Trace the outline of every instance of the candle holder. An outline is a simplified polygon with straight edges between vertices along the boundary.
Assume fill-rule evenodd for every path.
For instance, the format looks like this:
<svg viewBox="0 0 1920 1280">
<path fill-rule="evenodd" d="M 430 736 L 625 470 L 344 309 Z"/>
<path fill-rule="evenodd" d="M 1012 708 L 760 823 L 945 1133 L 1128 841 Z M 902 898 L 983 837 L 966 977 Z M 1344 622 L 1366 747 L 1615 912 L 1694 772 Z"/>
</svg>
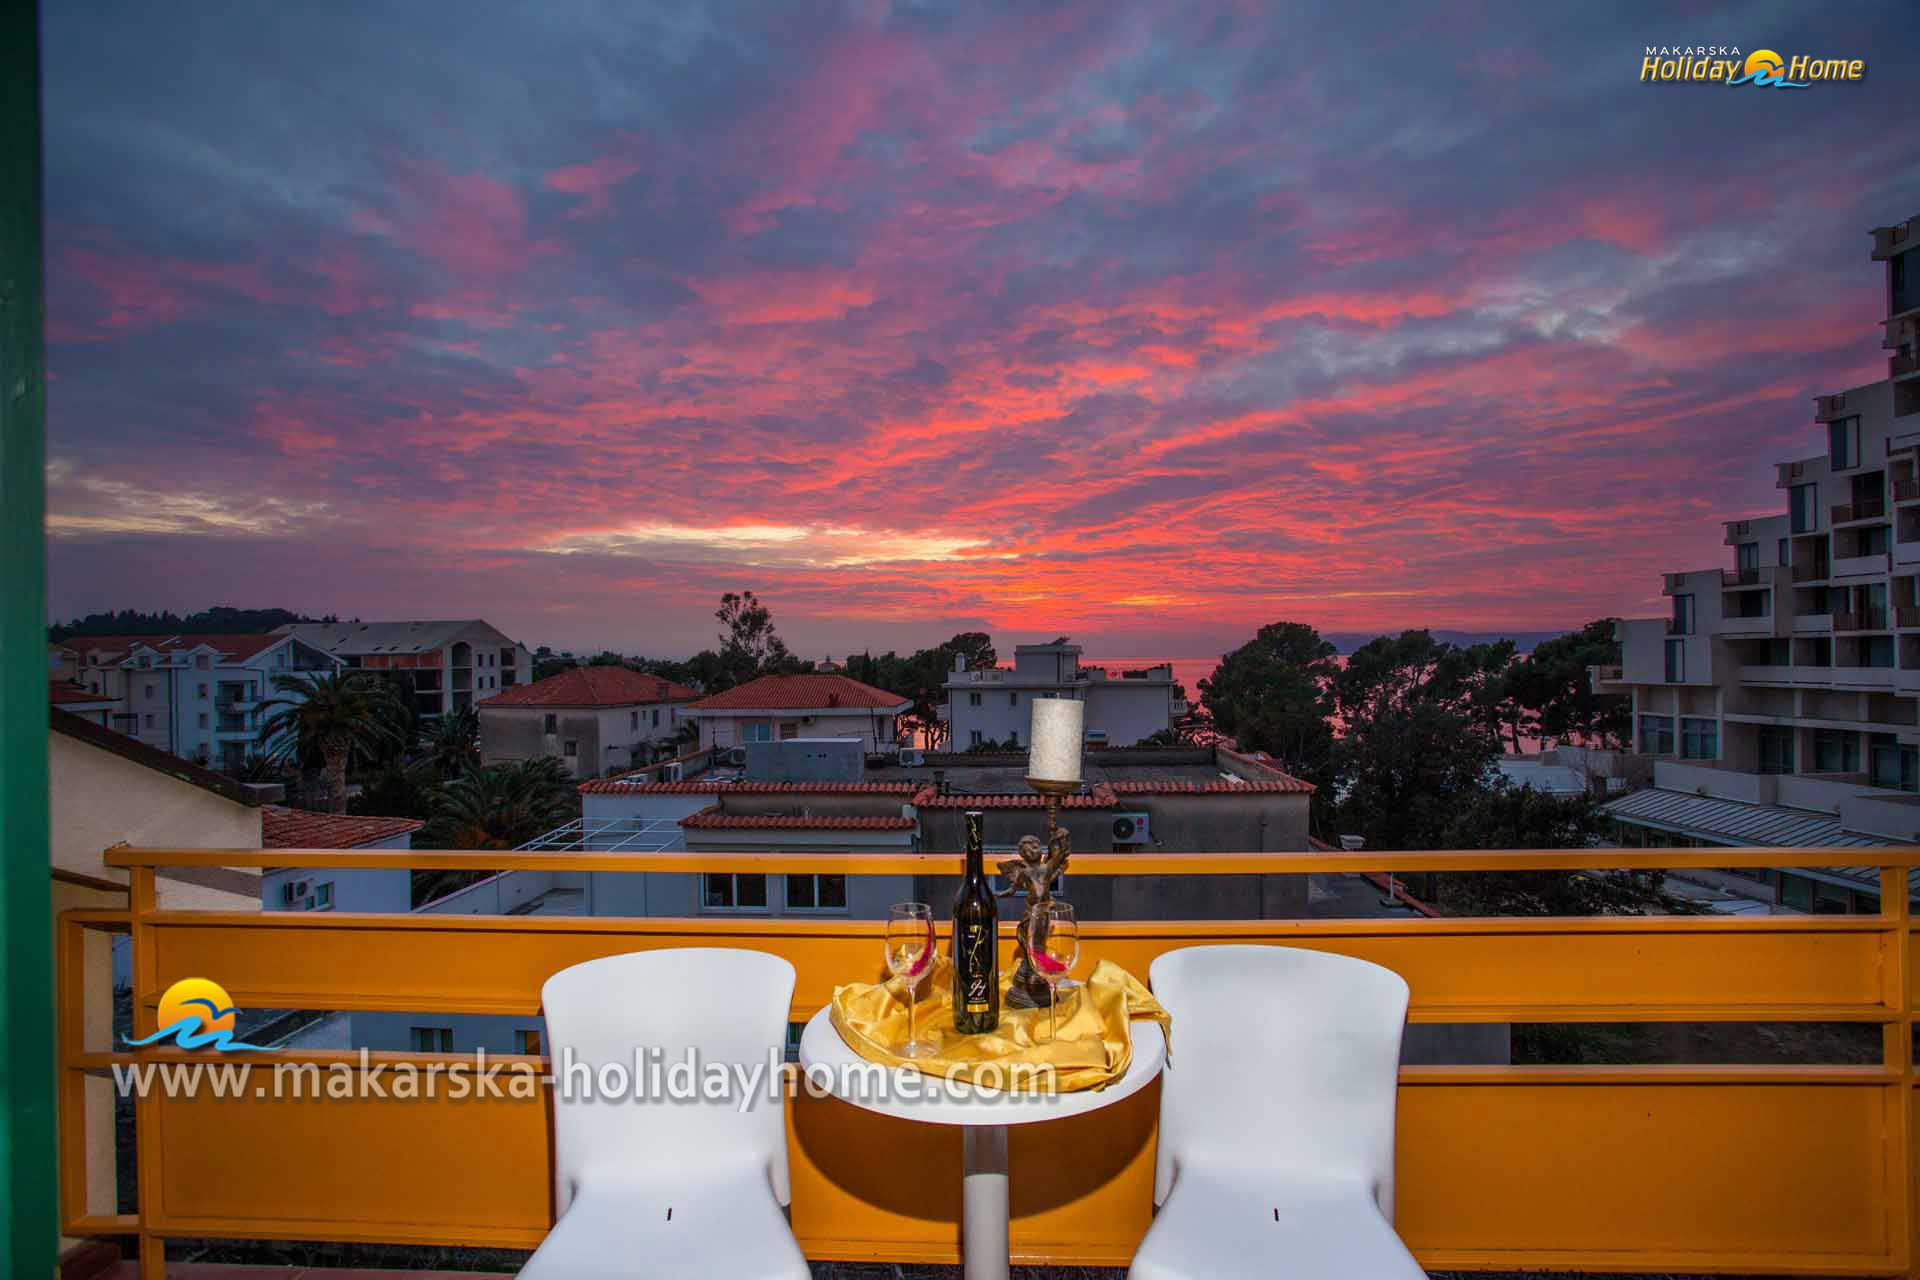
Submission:
<svg viewBox="0 0 1920 1280">
<path fill-rule="evenodd" d="M 1030 834 L 1020 838 L 1016 846 L 1018 857 L 998 862 L 998 871 L 1007 878 L 1007 886 L 998 896 L 1026 895 L 1024 917 L 1016 934 L 1016 967 L 1004 999 L 1007 1006 L 1019 1008 L 1044 1008 L 1052 1002 L 1048 986 L 1032 965 L 1027 945 L 1030 930 L 1052 899 L 1051 885 L 1065 871 L 1070 855 L 1070 835 L 1057 821 L 1062 797 L 1080 792 L 1082 783 L 1029 777 L 1026 784 L 1045 798 L 1046 840 Z"/>
</svg>

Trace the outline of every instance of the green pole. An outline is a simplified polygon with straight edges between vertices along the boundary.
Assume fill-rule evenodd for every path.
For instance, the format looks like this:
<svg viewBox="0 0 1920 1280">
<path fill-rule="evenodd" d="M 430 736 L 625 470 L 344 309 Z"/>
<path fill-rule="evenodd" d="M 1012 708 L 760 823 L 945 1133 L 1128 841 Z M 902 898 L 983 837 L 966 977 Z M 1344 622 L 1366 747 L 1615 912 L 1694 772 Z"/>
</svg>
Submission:
<svg viewBox="0 0 1920 1280">
<path fill-rule="evenodd" d="M 44 516 L 45 431 L 38 14 L 34 0 L 0 0 L 0 460 L 0 928 L 4 929 L 4 970 L 0 981 L 0 1157 L 0 1239 L 10 1276 L 48 1280 L 57 1268 L 58 1230 L 52 939 L 48 799 L 47 613 Z"/>
</svg>

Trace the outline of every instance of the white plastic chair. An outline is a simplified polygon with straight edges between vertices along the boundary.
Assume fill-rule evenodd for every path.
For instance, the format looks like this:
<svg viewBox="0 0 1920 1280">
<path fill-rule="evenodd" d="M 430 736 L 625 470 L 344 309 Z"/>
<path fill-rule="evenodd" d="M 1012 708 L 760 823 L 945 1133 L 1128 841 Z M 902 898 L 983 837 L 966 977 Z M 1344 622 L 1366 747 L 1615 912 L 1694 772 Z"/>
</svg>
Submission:
<svg viewBox="0 0 1920 1280">
<path fill-rule="evenodd" d="M 1426 1280 L 1422 1270 L 1392 1228 L 1395 1108 L 1399 1055 L 1410 988 L 1396 973 L 1365 961 L 1286 946 L 1232 945 L 1187 948 L 1163 954 L 1151 965 L 1152 990 L 1171 1015 L 1170 1056 L 1163 1076 L 1154 1197 L 1158 1213 L 1129 1270 L 1130 1280 L 1221 1280 L 1290 1277 L 1336 1280 Z"/>
<path fill-rule="evenodd" d="M 675 1277 L 806 1280 L 810 1272 L 781 1207 L 790 1202 L 784 1102 L 769 1093 L 767 1074 L 781 1063 L 795 979 L 795 968 L 780 957 L 744 949 L 689 948 L 625 954 L 578 964 L 553 975 L 541 990 L 554 1083 L 556 1225 L 520 1274 L 523 1280 L 622 1280 Z M 737 1080 L 725 1099 L 665 1098 L 667 1072 L 696 1051 L 696 1085 L 710 1063 L 761 1071 L 744 1111 Z M 638 1096 L 631 1087 L 637 1052 L 657 1049 L 661 1084 Z M 602 1088 L 601 1067 L 613 1065 L 627 1073 L 630 1087 L 613 1097 Z M 567 1051 L 593 1070 L 592 1087 L 582 1088 L 578 1068 L 568 1080 Z"/>
</svg>

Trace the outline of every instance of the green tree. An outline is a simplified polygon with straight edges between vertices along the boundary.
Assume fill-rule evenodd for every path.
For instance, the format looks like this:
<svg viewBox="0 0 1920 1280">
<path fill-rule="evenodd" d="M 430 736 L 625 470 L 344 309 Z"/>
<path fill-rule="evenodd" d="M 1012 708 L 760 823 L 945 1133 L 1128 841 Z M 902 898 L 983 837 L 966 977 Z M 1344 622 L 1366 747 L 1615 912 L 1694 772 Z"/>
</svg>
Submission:
<svg viewBox="0 0 1920 1280">
<path fill-rule="evenodd" d="M 348 763 L 351 757 L 375 758 L 394 745 L 396 716 L 391 685 L 366 674 L 338 671 L 294 672 L 275 676 L 274 685 L 278 694 L 263 705 L 269 711 L 260 729 L 271 755 L 309 767 L 318 764 L 324 771 L 327 787 L 327 802 L 332 812 L 346 812 Z"/>
<path fill-rule="evenodd" d="M 1614 619 L 1593 620 L 1580 630 L 1543 642 L 1512 668 L 1508 680 L 1513 700 L 1526 714 L 1535 733 L 1592 747 L 1624 749 L 1631 739 L 1631 697 L 1593 692 L 1589 667 L 1618 664 L 1621 647 L 1613 637 Z"/>
<path fill-rule="evenodd" d="M 1686 913 L 1692 908 L 1664 892 L 1664 872 L 1540 871 L 1446 874 L 1430 877 L 1429 898 L 1449 915 L 1545 916 Z M 1460 806 L 1443 830 L 1441 848 L 1486 850 L 1583 848 L 1595 845 L 1605 830 L 1606 820 L 1591 796 L 1552 795 L 1500 780 Z"/>
<path fill-rule="evenodd" d="M 1371 703 L 1348 720 L 1336 751 L 1337 769 L 1344 789 L 1338 805 L 1338 830 L 1363 835 L 1369 848 L 1396 850 L 1444 848 L 1448 826 L 1461 806 L 1473 803 L 1486 790 L 1498 751 L 1497 744 L 1474 722 L 1461 700 L 1418 698 Z"/>
<path fill-rule="evenodd" d="M 414 837 L 415 848 L 448 849 L 511 849 L 580 816 L 577 786 L 565 765 L 557 759 L 542 757 L 474 769 L 438 788 L 429 821 Z M 490 871 L 415 872 L 412 888 L 416 907 L 486 876 Z"/>
<path fill-rule="evenodd" d="M 1233 738 L 1240 749 L 1266 751 L 1290 773 L 1317 785 L 1316 806 L 1323 811 L 1335 782 L 1332 686 L 1339 673 L 1336 648 L 1309 625 L 1293 622 L 1275 622 L 1261 628 L 1252 640 L 1224 656 L 1213 674 L 1198 683 L 1201 700 L 1217 733 Z"/>
<path fill-rule="evenodd" d="M 423 727 L 419 740 L 422 758 L 443 780 L 457 777 L 480 764 L 478 712 L 469 705 L 444 714 Z"/>
</svg>

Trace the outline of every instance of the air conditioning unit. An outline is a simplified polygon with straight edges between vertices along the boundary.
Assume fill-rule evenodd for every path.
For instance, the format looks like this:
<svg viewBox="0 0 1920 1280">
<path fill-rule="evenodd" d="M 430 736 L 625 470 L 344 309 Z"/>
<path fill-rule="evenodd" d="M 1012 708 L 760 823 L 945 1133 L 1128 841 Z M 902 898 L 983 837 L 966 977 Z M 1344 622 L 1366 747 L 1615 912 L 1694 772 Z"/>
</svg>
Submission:
<svg viewBox="0 0 1920 1280">
<path fill-rule="evenodd" d="M 664 764 L 660 770 L 660 782 L 675 783 L 683 781 L 683 762 L 676 760 Z"/>
<path fill-rule="evenodd" d="M 1117 844 L 1151 844 L 1149 814 L 1144 812 L 1121 812 L 1114 815 L 1112 821 L 1112 843 Z"/>
<path fill-rule="evenodd" d="M 286 882 L 283 886 L 283 900 L 291 904 L 309 896 L 310 883 L 304 880 Z"/>
<path fill-rule="evenodd" d="M 729 749 L 726 753 L 726 761 L 730 766 L 744 767 L 747 762 L 747 749 L 743 746 L 739 746 Z"/>
<path fill-rule="evenodd" d="M 921 767 L 925 764 L 924 750 L 917 748 L 901 749 L 899 756 L 899 764 L 904 767 Z"/>
</svg>

